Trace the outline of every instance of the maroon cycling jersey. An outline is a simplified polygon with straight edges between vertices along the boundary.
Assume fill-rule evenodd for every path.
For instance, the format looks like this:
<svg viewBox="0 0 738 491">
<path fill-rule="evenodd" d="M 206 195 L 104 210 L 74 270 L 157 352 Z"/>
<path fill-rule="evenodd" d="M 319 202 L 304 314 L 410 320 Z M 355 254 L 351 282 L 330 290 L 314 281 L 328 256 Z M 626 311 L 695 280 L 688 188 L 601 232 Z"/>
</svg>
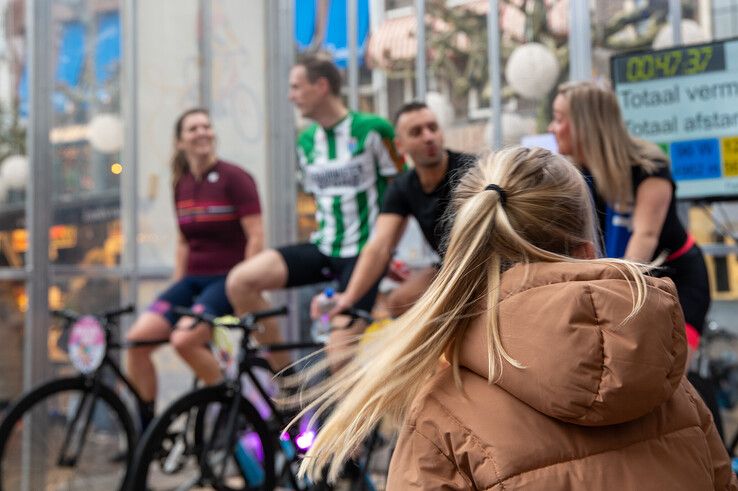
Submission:
<svg viewBox="0 0 738 491">
<path fill-rule="evenodd" d="M 261 210 L 255 181 L 246 171 L 235 165 L 220 160 L 198 181 L 189 171 L 180 178 L 175 189 L 175 203 L 179 227 L 189 247 L 186 275 L 205 275 L 226 274 L 234 265 L 243 260 L 247 239 L 240 222 L 241 217 L 254 214 L 260 214 Z"/>
</svg>

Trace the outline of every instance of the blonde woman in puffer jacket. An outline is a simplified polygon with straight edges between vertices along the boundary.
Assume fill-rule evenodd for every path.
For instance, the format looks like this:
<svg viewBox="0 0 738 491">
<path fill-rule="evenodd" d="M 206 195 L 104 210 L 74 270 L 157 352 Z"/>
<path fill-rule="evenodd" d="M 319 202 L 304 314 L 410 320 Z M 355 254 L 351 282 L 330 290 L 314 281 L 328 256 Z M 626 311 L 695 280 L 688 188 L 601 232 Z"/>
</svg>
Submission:
<svg viewBox="0 0 738 491">
<path fill-rule="evenodd" d="M 300 469 L 317 478 L 327 465 L 329 478 L 335 479 L 343 463 L 384 415 L 394 417 L 400 425 L 399 440 L 392 459 L 387 489 L 502 490 L 738 490 L 725 450 L 706 407 L 684 376 L 686 349 L 684 322 L 672 280 L 646 277 L 644 266 L 623 260 L 597 259 L 593 210 L 586 182 L 570 161 L 544 150 L 513 147 L 485 157 L 461 179 L 454 196 L 454 221 L 443 266 L 427 293 L 357 356 L 347 367 L 312 392 L 314 408 L 332 411 Z"/>
</svg>

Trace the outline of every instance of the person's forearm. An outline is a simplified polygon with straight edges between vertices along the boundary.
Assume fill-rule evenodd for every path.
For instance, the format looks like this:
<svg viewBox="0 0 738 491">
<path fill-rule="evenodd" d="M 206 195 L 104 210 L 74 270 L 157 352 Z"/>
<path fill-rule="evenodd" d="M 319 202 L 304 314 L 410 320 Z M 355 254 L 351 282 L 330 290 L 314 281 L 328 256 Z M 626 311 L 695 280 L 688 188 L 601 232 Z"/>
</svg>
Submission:
<svg viewBox="0 0 738 491">
<path fill-rule="evenodd" d="M 361 252 L 344 295 L 349 302 L 353 304 L 363 297 L 370 288 L 384 275 L 391 256 L 391 250 L 381 247 L 372 247 L 370 244 Z"/>
<path fill-rule="evenodd" d="M 654 255 L 658 242 L 658 237 L 653 234 L 634 234 L 629 241 L 625 253 L 625 258 L 631 260 L 646 263 L 650 262 Z"/>
</svg>

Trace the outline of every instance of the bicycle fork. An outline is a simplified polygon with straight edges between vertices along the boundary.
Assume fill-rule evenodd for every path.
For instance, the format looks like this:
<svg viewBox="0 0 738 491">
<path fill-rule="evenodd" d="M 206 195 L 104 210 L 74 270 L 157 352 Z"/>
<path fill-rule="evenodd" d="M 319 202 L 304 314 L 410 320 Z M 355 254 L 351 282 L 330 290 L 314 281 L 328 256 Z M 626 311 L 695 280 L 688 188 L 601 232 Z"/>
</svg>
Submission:
<svg viewBox="0 0 738 491">
<path fill-rule="evenodd" d="M 57 460 L 57 465 L 61 467 L 74 467 L 78 461 L 83 449 L 87 436 L 99 393 L 99 383 L 96 379 L 93 383 L 93 388 L 91 392 L 83 392 L 82 398 L 79 402 L 76 408 L 73 416 L 66 428 L 65 435 Z M 83 418 L 82 427 L 80 432 L 75 435 L 75 431 L 81 418 Z M 70 446 L 73 446 L 75 450 L 71 455 L 66 455 Z"/>
</svg>

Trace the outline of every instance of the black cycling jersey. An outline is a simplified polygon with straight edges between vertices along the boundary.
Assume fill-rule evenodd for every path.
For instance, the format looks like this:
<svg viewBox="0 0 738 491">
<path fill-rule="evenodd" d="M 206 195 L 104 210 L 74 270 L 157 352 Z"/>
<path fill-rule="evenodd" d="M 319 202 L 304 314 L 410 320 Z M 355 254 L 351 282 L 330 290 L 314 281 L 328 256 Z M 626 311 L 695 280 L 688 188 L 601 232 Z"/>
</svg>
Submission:
<svg viewBox="0 0 738 491">
<path fill-rule="evenodd" d="M 672 195 L 653 258 L 657 257 L 665 250 L 669 254 L 679 251 L 679 257 L 669 259 L 652 274 L 670 277 L 674 281 L 687 324 L 698 332 L 702 331 L 710 302 L 710 292 L 707 272 L 701 249 L 695 244 L 685 250 L 681 250 L 687 243 L 688 235 L 677 214 L 675 193 L 676 187 L 671 175 L 668 162 L 661 160 L 656 160 L 657 169 L 650 175 L 639 166 L 632 166 L 633 192 L 635 197 L 639 186 L 643 181 L 650 177 L 662 178 L 668 180 L 672 186 Z M 596 191 L 594 180 L 587 170 L 582 170 L 592 190 L 601 230 L 605 231 L 606 204 Z"/>
<path fill-rule="evenodd" d="M 652 259 L 656 257 L 665 250 L 670 254 L 680 249 L 685 243 L 687 239 L 687 233 L 677 214 L 676 207 L 676 186 L 672 178 L 668 163 L 656 160 L 657 170 L 651 174 L 646 173 L 641 166 L 633 166 L 632 170 L 633 192 L 636 197 L 637 190 L 643 181 L 650 177 L 662 178 L 668 180 L 672 187 L 672 194 L 667 213 L 662 228 L 656 250 Z"/>
<path fill-rule="evenodd" d="M 436 252 L 442 255 L 441 246 L 447 227 L 444 219 L 451 197 L 452 190 L 465 170 L 477 160 L 475 156 L 446 150 L 448 155 L 448 169 L 443 179 L 434 190 L 429 193 L 424 192 L 415 169 L 410 169 L 399 176 L 387 187 L 381 212 L 400 215 L 404 217 L 411 215 L 417 220 L 424 236 L 428 242 Z"/>
<path fill-rule="evenodd" d="M 670 254 L 680 249 L 685 243 L 687 239 L 687 233 L 677 214 L 675 193 L 676 186 L 671 175 L 668 163 L 664 161 L 656 161 L 657 168 L 653 173 L 649 174 L 640 166 L 633 165 L 631 169 L 634 200 L 638 192 L 638 188 L 647 178 L 652 177 L 666 179 L 672 185 L 672 195 L 654 255 L 651 259 L 654 259 L 665 250 Z M 589 185 L 593 195 L 596 212 L 600 228 L 600 232 L 604 234 L 606 227 L 605 221 L 607 204 L 597 192 L 594 179 L 587 169 L 583 167 L 582 171 Z"/>
</svg>

